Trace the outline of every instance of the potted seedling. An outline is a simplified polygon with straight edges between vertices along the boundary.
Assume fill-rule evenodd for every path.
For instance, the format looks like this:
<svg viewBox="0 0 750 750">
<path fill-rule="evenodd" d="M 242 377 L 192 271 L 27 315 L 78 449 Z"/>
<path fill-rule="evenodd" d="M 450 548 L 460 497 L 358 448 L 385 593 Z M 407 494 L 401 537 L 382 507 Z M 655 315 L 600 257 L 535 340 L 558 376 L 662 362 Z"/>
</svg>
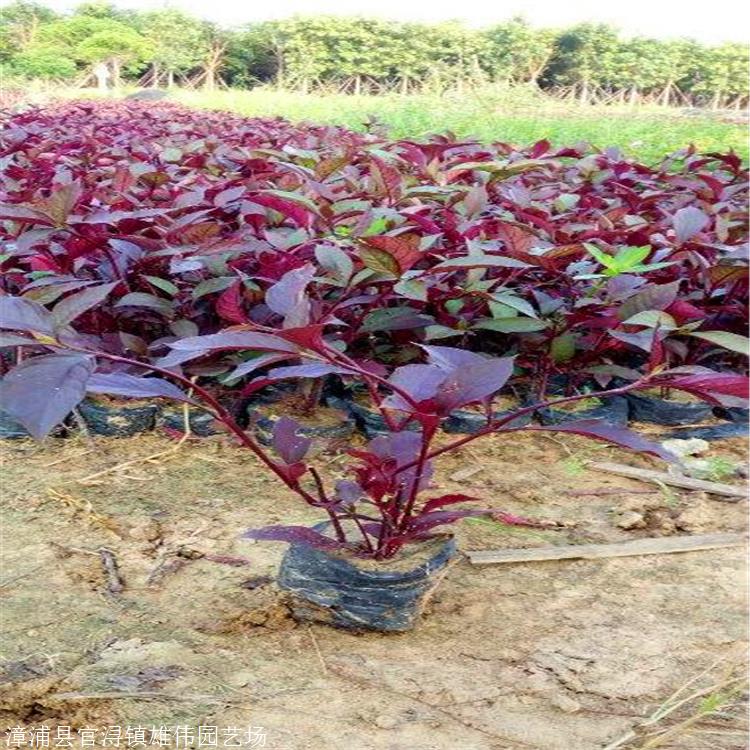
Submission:
<svg viewBox="0 0 750 750">
<path fill-rule="evenodd" d="M 175 352 L 258 351 L 288 362 L 258 378 L 258 385 L 289 379 L 318 378 L 332 374 L 365 386 L 389 430 L 360 449 L 352 449 L 348 477 L 329 487 L 313 459 L 307 459 L 312 440 L 300 434 L 298 423 L 288 417 L 277 420 L 272 433 L 273 452 L 258 443 L 211 393 L 178 371 L 93 349 L 69 326 L 57 329 L 47 309 L 27 300 L 8 296 L 0 298 L 1 346 L 22 347 L 29 355 L 6 374 L 0 386 L 0 406 L 39 439 L 55 427 L 88 393 L 104 393 L 122 397 L 170 399 L 204 408 L 301 500 L 324 513 L 324 521 L 314 527 L 278 525 L 244 532 L 249 539 L 285 541 L 291 545 L 280 568 L 279 585 L 288 592 L 295 616 L 356 630 L 405 631 L 414 625 L 427 599 L 456 553 L 455 540 L 443 530 L 464 517 L 486 516 L 508 524 L 537 525 L 534 521 L 488 507 L 471 507 L 478 499 L 464 494 L 436 495 L 430 491 L 434 459 L 489 434 L 509 435 L 520 430 L 552 430 L 588 436 L 642 453 L 671 458 L 664 450 L 628 430 L 593 419 L 548 426 L 522 423 L 521 416 L 584 398 L 605 398 L 648 387 L 671 386 L 720 404 L 723 397 L 746 395 L 746 378 L 703 371 L 655 372 L 635 382 L 593 394 L 577 395 L 522 407 L 496 417 L 491 400 L 504 386 L 513 372 L 513 357 L 496 358 L 449 347 L 423 345 L 424 362 L 398 367 L 386 378 L 368 363 L 352 359 L 324 337 L 322 325 L 305 325 L 278 330 L 241 326 L 215 334 L 178 339 L 170 344 Z M 437 447 L 434 442 L 442 423 L 453 411 L 475 404 L 483 404 L 488 418 L 483 428 Z"/>
</svg>

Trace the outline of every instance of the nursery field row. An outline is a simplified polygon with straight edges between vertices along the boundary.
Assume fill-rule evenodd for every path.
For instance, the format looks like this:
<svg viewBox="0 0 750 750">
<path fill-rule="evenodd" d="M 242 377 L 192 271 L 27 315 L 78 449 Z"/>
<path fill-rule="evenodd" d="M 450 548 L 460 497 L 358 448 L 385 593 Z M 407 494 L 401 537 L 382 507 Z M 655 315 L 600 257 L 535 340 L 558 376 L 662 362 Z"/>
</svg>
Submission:
<svg viewBox="0 0 750 750">
<path fill-rule="evenodd" d="M 442 506 L 473 499 L 458 495 L 429 500 L 417 514 L 416 495 L 429 486 L 429 460 L 449 449 L 428 447 L 440 426 L 475 437 L 491 432 L 546 428 L 582 434 L 656 456 L 665 451 L 621 427 L 631 417 L 673 424 L 719 414 L 742 421 L 747 386 L 747 181 L 741 160 L 733 153 L 700 154 L 685 148 L 652 167 L 624 157 L 618 149 L 554 148 L 544 139 L 525 148 L 438 136 L 423 141 L 387 139 L 334 126 L 293 125 L 281 119 L 246 119 L 224 113 L 193 111 L 174 104 L 82 102 L 9 114 L 0 141 L 1 316 L 4 378 L 0 386 L 1 408 L 37 438 L 54 430 L 85 397 L 166 399 L 204 408 L 309 504 L 325 508 L 342 544 L 341 521 L 355 523 L 366 553 L 388 558 L 405 542 L 427 538 L 432 527 L 486 511 L 444 510 Z M 374 438 L 348 481 L 329 492 L 304 460 L 320 409 L 327 404 Z M 291 382 L 294 417 L 314 423 L 310 428 L 286 415 L 271 420 L 246 408 L 284 393 Z M 257 533 L 329 546 L 335 542 L 308 529 Z M 265 434 L 280 462 L 249 436 L 248 419 Z M 382 518 L 353 510 L 364 496 Z M 654 399 L 678 391 L 683 401 L 669 405 Z"/>
<path fill-rule="evenodd" d="M 99 337 L 108 351 L 158 360 L 168 354 L 170 340 L 250 323 L 274 327 L 314 323 L 328 326 L 351 355 L 387 368 L 419 359 L 418 343 L 435 342 L 498 354 L 517 354 L 517 377 L 541 395 L 552 376 L 563 375 L 575 385 L 594 374 L 601 380 L 655 364 L 741 367 L 746 335 L 747 231 L 745 172 L 735 155 L 677 153 L 653 169 L 626 159 L 615 149 L 594 153 L 552 148 L 544 140 L 519 153 L 502 144 L 486 145 L 437 137 L 428 142 L 386 141 L 331 126 L 297 127 L 280 120 L 248 120 L 223 114 L 191 111 L 173 105 L 85 103 L 17 114 L 8 119 L 2 138 L 2 291 L 53 308 L 82 334 Z M 244 354 L 177 361 L 188 373 L 236 385 L 254 368 Z M 291 300 L 287 293 L 299 296 L 292 311 L 280 312 Z"/>
</svg>

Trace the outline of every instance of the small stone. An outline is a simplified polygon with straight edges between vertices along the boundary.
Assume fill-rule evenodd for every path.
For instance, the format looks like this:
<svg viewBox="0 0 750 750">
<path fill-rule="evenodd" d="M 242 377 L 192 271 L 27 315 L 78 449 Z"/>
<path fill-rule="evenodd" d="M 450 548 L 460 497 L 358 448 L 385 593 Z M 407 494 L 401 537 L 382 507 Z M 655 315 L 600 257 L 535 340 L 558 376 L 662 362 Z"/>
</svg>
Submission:
<svg viewBox="0 0 750 750">
<path fill-rule="evenodd" d="M 394 717 L 386 715 L 380 715 L 375 718 L 373 723 L 378 727 L 382 729 L 389 730 L 395 728 L 400 723 Z"/>
<path fill-rule="evenodd" d="M 675 522 L 676 527 L 682 531 L 693 532 L 699 532 L 715 530 L 716 521 L 713 513 L 698 505 L 687 509 L 680 513 Z"/>
<path fill-rule="evenodd" d="M 710 448 L 708 441 L 702 439 L 693 438 L 689 439 L 672 439 L 666 440 L 661 443 L 662 447 L 680 459 L 687 457 L 699 455 L 706 453 Z"/>
<path fill-rule="evenodd" d="M 244 687 L 251 683 L 255 679 L 256 675 L 252 670 L 241 670 L 230 675 L 226 678 L 226 682 L 233 687 Z"/>
<path fill-rule="evenodd" d="M 552 694 L 551 703 L 565 713 L 575 713 L 581 710 L 581 704 L 575 700 L 564 694 L 560 693 Z"/>
<path fill-rule="evenodd" d="M 157 540 L 160 536 L 160 528 L 158 522 L 151 518 L 138 520 L 131 526 L 128 532 L 130 537 L 138 540 L 149 541 L 149 542 Z"/>
<path fill-rule="evenodd" d="M 641 528 L 645 528 L 647 524 L 645 519 L 642 514 L 635 511 L 625 511 L 618 514 L 616 518 L 616 523 L 617 527 L 627 530 Z"/>
</svg>

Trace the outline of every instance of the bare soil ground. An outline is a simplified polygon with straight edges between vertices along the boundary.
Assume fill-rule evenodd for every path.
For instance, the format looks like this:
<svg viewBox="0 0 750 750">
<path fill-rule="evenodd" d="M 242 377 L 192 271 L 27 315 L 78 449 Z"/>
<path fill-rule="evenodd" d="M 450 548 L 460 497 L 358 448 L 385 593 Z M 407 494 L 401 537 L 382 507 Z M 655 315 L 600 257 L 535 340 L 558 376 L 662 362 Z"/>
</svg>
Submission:
<svg viewBox="0 0 750 750">
<path fill-rule="evenodd" d="M 419 628 L 407 635 L 358 635 L 294 623 L 272 582 L 284 545 L 239 540 L 243 528 L 277 522 L 311 522 L 318 518 L 262 472 L 255 460 L 220 437 L 185 443 L 175 452 L 80 482 L 84 478 L 125 461 L 169 450 L 175 443 L 156 435 L 127 439 L 8 441 L 3 444 L 0 591 L 0 731 L 12 726 L 201 725 L 265 727 L 269 750 L 591 750 L 613 746 L 682 687 L 685 705 L 616 747 L 685 750 L 741 750 L 747 738 L 741 703 L 745 655 L 745 551 L 730 549 L 658 556 L 472 567 L 464 560 L 452 568 Z M 531 435 L 491 439 L 438 462 L 439 488 L 482 495 L 499 509 L 566 522 L 559 530 L 532 532 L 485 522 L 465 522 L 457 531 L 461 549 L 620 541 L 639 537 L 746 529 L 746 503 L 726 503 L 700 493 L 665 489 L 585 469 L 585 460 L 623 460 L 611 449 L 576 440 Z M 744 440 L 715 443 L 711 455 L 743 459 Z M 103 563 L 101 548 L 117 563 L 123 587 Z M 617 527 L 628 512 L 643 519 L 630 530 Z M 343 458 L 328 455 L 328 475 L 335 478 Z M 649 460 L 628 457 L 628 461 L 651 466 Z M 671 726 L 678 729 L 649 743 Z"/>
</svg>

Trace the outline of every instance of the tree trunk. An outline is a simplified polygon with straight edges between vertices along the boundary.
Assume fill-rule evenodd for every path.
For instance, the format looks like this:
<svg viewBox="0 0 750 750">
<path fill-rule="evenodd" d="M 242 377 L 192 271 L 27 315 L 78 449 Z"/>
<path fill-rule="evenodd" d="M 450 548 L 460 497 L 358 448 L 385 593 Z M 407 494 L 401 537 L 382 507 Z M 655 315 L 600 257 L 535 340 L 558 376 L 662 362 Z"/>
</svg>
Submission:
<svg viewBox="0 0 750 750">
<path fill-rule="evenodd" d="M 361 76 L 357 73 L 354 80 L 354 96 L 361 96 Z"/>
<path fill-rule="evenodd" d="M 405 96 L 408 95 L 409 87 L 409 81 L 407 76 L 402 76 L 400 84 L 400 93 Z"/>
<path fill-rule="evenodd" d="M 119 59 L 115 58 L 111 59 L 112 71 L 112 83 L 114 89 L 119 89 L 121 85 L 121 63 Z"/>
<path fill-rule="evenodd" d="M 159 83 L 160 73 L 158 63 L 154 62 L 152 65 L 152 69 L 151 88 L 158 88 Z"/>
<path fill-rule="evenodd" d="M 172 88 L 174 88 L 174 71 L 170 69 L 167 74 L 167 87 L 171 89 Z"/>
<path fill-rule="evenodd" d="M 632 107 L 636 106 L 639 97 L 639 93 L 637 87 L 633 86 L 630 91 L 628 103 Z"/>
<path fill-rule="evenodd" d="M 583 105 L 588 104 L 589 100 L 589 85 L 588 80 L 582 80 L 579 97 L 579 102 Z"/>
<path fill-rule="evenodd" d="M 672 83 L 670 80 L 665 87 L 660 97 L 659 103 L 664 106 L 668 106 L 670 102 Z"/>
<path fill-rule="evenodd" d="M 722 93 L 721 90 L 717 90 L 712 98 L 711 107 L 710 107 L 712 111 L 716 111 L 716 110 L 720 109 L 722 97 Z"/>
</svg>

